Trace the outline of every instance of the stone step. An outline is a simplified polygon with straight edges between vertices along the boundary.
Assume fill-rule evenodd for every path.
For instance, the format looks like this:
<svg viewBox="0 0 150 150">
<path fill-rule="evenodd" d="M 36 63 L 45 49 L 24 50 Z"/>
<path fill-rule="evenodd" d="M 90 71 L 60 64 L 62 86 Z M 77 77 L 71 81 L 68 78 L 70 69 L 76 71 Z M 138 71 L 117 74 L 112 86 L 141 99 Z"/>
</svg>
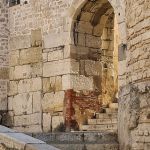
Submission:
<svg viewBox="0 0 150 150">
<path fill-rule="evenodd" d="M 118 109 L 118 103 L 110 103 L 109 106 L 109 108 L 116 109 Z"/>
<path fill-rule="evenodd" d="M 86 131 L 105 131 L 116 132 L 117 130 L 117 124 L 115 123 L 113 124 L 106 124 L 96 125 L 98 124 L 94 125 L 82 125 L 82 126 L 81 130 Z"/>
<path fill-rule="evenodd" d="M 117 143 L 111 143 L 107 144 L 52 144 L 52 146 L 54 146 L 62 150 L 119 150 L 119 144 Z"/>
<path fill-rule="evenodd" d="M 106 124 L 110 124 L 117 123 L 117 118 L 105 118 L 107 119 L 104 118 L 102 119 L 88 119 L 88 125 L 94 125 L 98 124 L 96 125 Z"/>
<path fill-rule="evenodd" d="M 106 119 L 117 118 L 117 112 L 115 113 L 96 113 L 96 118 L 99 119 Z"/>
<path fill-rule="evenodd" d="M 66 143 L 73 144 L 80 144 L 87 143 L 85 144 L 96 143 L 103 144 L 103 143 L 107 144 L 108 143 L 113 143 L 117 141 L 117 135 L 116 133 L 104 132 L 92 131 L 94 132 L 89 131 L 91 132 L 85 131 L 87 132 L 81 131 L 76 131 L 74 132 L 68 132 L 52 133 L 45 133 L 33 134 L 33 138 L 34 137 L 45 142 L 49 144 L 51 143 L 62 144 Z"/>
</svg>

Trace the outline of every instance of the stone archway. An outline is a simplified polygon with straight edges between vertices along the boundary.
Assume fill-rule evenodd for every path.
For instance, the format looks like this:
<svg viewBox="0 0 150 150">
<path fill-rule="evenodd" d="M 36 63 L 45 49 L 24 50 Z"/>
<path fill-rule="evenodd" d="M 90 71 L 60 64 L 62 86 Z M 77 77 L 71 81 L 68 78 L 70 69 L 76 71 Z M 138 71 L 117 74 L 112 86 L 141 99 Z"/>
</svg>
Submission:
<svg viewBox="0 0 150 150">
<path fill-rule="evenodd" d="M 113 31 L 110 29 L 114 28 L 113 24 L 114 18 L 114 13 L 116 17 L 116 25 L 117 25 L 120 37 L 120 41 L 118 42 L 119 48 L 115 47 L 119 53 L 119 72 L 118 70 L 119 87 L 125 86 L 126 82 L 126 71 L 121 69 L 123 65 L 126 66 L 126 56 L 125 52 L 126 48 L 126 28 L 124 8 L 124 4 L 119 4 L 112 0 L 108 0 L 100 1 L 101 0 L 94 1 L 90 1 L 84 0 L 76 1 L 76 0 L 72 2 L 72 5 L 68 13 L 71 31 L 70 32 L 71 39 L 69 49 L 70 47 L 70 53 L 71 59 L 74 59 L 79 62 L 79 66 L 80 70 L 78 76 L 75 77 L 74 75 L 70 76 L 70 83 L 73 90 L 77 92 L 78 98 L 79 100 L 84 99 L 87 95 L 93 99 L 97 99 L 100 94 L 100 92 L 103 93 L 104 89 L 102 89 L 103 84 L 107 84 L 102 82 L 108 76 L 102 75 L 100 79 L 99 77 L 102 71 L 104 75 L 108 70 L 111 72 L 114 69 L 107 69 L 113 64 L 114 50 L 113 52 L 114 46 L 114 40 L 109 39 L 112 35 L 114 38 L 114 33 L 110 33 L 109 35 L 104 34 L 106 27 L 108 31 Z M 116 91 L 113 91 L 111 96 L 106 95 L 107 99 L 110 96 L 112 99 L 108 102 L 106 104 L 113 101 Z M 88 113 L 82 112 L 83 120 L 85 122 Z M 93 106 L 95 112 L 97 108 L 96 105 L 101 105 L 98 100 Z M 107 86 L 112 88 L 111 89 L 107 88 L 109 93 L 114 88 L 112 83 Z M 81 104 L 75 104 L 78 105 L 86 105 L 86 102 Z M 102 53 L 105 53 L 105 57 L 101 57 Z M 80 107 L 78 107 L 75 111 L 79 111 Z M 108 59 L 110 54 L 111 58 L 112 59 Z M 94 93 L 98 94 L 93 96 L 93 92 Z M 113 63 L 108 63 L 108 60 Z M 81 90 L 83 93 L 80 95 Z M 112 51 L 108 50 L 112 48 Z M 83 106 L 82 109 L 86 109 Z M 102 87 L 97 87 L 100 85 Z M 91 102 L 89 105 L 91 106 Z M 79 116 L 79 114 L 76 115 Z M 78 119 L 81 120 L 81 118 Z M 103 59 L 103 64 L 102 62 Z"/>
</svg>

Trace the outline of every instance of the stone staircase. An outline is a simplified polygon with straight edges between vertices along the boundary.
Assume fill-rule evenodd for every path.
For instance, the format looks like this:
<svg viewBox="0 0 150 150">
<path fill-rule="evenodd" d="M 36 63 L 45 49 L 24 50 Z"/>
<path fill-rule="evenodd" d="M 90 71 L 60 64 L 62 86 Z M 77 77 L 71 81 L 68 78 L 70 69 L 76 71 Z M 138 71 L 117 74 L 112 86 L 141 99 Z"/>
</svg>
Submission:
<svg viewBox="0 0 150 150">
<path fill-rule="evenodd" d="M 111 103 L 108 108 L 103 108 L 103 113 L 96 113 L 95 118 L 93 119 L 88 119 L 88 124 L 86 125 L 82 125 L 81 130 L 84 131 L 102 131 L 115 132 L 116 134 L 117 130 L 117 119 L 118 107 L 118 103 Z"/>
<path fill-rule="evenodd" d="M 88 125 L 83 125 L 82 128 L 83 131 L 74 132 L 56 133 L 45 133 L 33 135 L 34 137 L 43 141 L 49 144 L 62 150 L 119 150 L 119 146 L 117 138 L 117 120 L 118 104 L 116 103 L 111 103 L 108 108 L 104 108 L 104 113 L 98 113 L 95 115 L 95 119 L 89 119 L 88 121 Z"/>
</svg>

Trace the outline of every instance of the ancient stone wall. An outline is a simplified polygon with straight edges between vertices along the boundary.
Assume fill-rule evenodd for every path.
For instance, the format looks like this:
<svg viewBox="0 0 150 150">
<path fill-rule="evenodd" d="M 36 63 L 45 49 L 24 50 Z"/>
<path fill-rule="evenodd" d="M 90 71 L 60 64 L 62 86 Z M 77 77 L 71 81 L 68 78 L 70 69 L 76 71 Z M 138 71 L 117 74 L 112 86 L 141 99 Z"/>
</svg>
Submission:
<svg viewBox="0 0 150 150">
<path fill-rule="evenodd" d="M 7 110 L 7 91 L 8 75 L 8 34 L 9 36 L 8 27 L 8 10 L 6 1 L 2 0 L 0 0 L 0 115 L 2 114 L 4 115 L 4 114 Z M 0 120 L 1 120 L 1 116 L 0 116 Z"/>
<path fill-rule="evenodd" d="M 114 1 L 105 1 L 90 2 L 86 7 L 87 12 L 82 14 L 80 23 L 76 22 L 79 18 L 76 20 L 75 15 L 81 14 L 75 10 L 87 1 L 56 1 L 38 0 L 40 1 L 31 0 L 26 3 L 21 0 L 21 4 L 9 8 L 9 22 L 10 36 L 9 40 L 10 60 L 10 76 L 8 104 L 9 111 L 8 116 L 9 121 L 7 125 L 19 130 L 26 132 L 47 132 L 53 130 L 60 122 L 64 122 L 64 113 L 65 105 L 64 107 L 65 91 L 71 89 L 82 92 L 91 91 L 102 93 L 111 93 L 102 95 L 105 97 L 106 104 L 113 101 L 115 93 L 112 87 L 114 87 L 113 70 L 113 50 L 114 46 L 113 17 L 113 10 L 116 14 L 119 21 L 119 28 L 124 28 L 124 21 L 121 17 L 124 12 L 120 11 L 121 3 L 117 3 Z M 89 5 L 93 5 L 93 14 L 88 12 L 91 6 Z M 94 15 L 92 24 L 87 21 Z M 119 40 L 125 43 L 125 36 Z M 92 26 L 96 26 L 94 29 L 94 34 L 92 34 Z M 99 4 L 99 11 L 97 11 L 97 4 Z M 104 84 L 107 88 L 101 88 Z M 107 76 L 108 82 L 104 80 Z M 74 28 L 75 22 L 77 26 Z M 105 14 L 106 16 L 100 17 Z M 107 5 L 104 7 L 101 5 Z M 105 24 L 103 21 L 105 18 Z M 86 27 L 84 24 L 86 21 Z M 102 35 L 102 41 L 100 39 Z"/>
<path fill-rule="evenodd" d="M 68 89 L 72 89 L 76 91 L 81 90 L 85 91 L 85 87 L 89 89 L 93 90 L 93 77 L 86 77 L 81 68 L 82 64 L 78 60 L 77 54 L 84 57 L 87 49 L 85 51 L 83 44 L 94 47 L 99 48 L 100 44 L 98 38 L 91 33 L 92 29 L 88 22 L 91 14 L 83 14 L 84 21 L 87 22 L 86 26 L 80 22 L 80 28 L 75 28 L 74 23 L 79 21 L 78 15 L 87 1 L 88 0 L 28 0 L 28 4 L 21 0 L 21 4 L 9 8 L 9 28 L 10 32 L 9 41 L 9 49 L 10 53 L 9 66 L 10 78 L 8 97 L 8 113 L 6 119 L 6 125 L 24 132 L 47 132 L 55 129 L 60 122 L 64 122 L 64 107 L 65 93 Z M 149 101 L 150 97 L 149 88 L 150 85 L 149 80 L 150 76 L 149 53 L 149 36 L 150 0 L 125 0 L 123 1 L 109 0 L 117 19 L 120 40 L 119 41 L 119 71 L 118 69 L 119 93 L 119 138 L 122 150 L 132 149 L 149 150 L 149 137 L 150 133 L 149 124 Z M 3 2 L 2 7 L 0 20 L 1 24 L 0 26 L 2 30 L 0 38 L 1 42 L 1 56 L 2 54 L 1 68 L 2 76 L 0 81 L 2 86 L 1 87 L 2 96 L 1 101 L 2 110 L 7 110 L 6 89 L 7 91 L 7 70 L 8 62 L 7 39 L 8 35 L 7 24 L 7 7 L 5 7 Z M 102 2 L 109 2 L 104 0 L 96 0 L 101 5 L 96 5 L 100 9 Z M 95 25 L 98 21 L 95 17 L 92 25 Z M 93 16 L 101 16 L 101 9 L 100 11 Z M 96 65 L 93 66 L 90 69 L 96 69 Z M 82 47 L 82 51 L 76 47 Z M 88 67 L 87 71 L 92 72 Z M 94 2 L 90 1 L 91 6 Z M 103 31 L 99 29 L 95 31 Z M 103 12 L 106 9 L 102 8 Z M 82 30 L 82 33 L 77 32 Z M 109 46 L 107 44 L 103 46 Z"/>
<path fill-rule="evenodd" d="M 150 108 L 150 80 L 149 82 L 150 76 L 150 50 L 149 46 L 150 40 L 150 30 L 149 26 L 150 16 L 150 1 L 146 0 L 138 1 L 126 0 L 126 11 L 127 33 L 128 42 L 127 49 L 127 86 L 121 89 L 120 94 L 120 99 L 119 118 L 120 122 L 119 133 L 119 137 L 121 140 L 121 149 L 138 149 L 145 150 L 149 149 L 150 137 L 150 120 L 149 116 L 150 112 L 149 108 Z"/>
<path fill-rule="evenodd" d="M 75 61 L 70 59 L 68 49 L 67 43 L 69 38 L 69 34 L 65 28 L 67 24 L 63 16 L 63 13 L 69 5 L 70 2 L 64 1 L 31 0 L 26 4 L 21 1 L 21 4 L 9 8 L 9 22 L 10 36 L 9 40 L 10 60 L 10 76 L 8 104 L 8 120 L 7 125 L 21 131 L 26 132 L 48 132 L 55 129 L 60 123 L 60 122 L 64 122 L 63 112 L 64 108 L 64 96 L 66 88 L 66 85 L 70 84 L 70 80 L 65 78 L 67 74 L 75 74 L 78 70 L 78 65 Z"/>
</svg>

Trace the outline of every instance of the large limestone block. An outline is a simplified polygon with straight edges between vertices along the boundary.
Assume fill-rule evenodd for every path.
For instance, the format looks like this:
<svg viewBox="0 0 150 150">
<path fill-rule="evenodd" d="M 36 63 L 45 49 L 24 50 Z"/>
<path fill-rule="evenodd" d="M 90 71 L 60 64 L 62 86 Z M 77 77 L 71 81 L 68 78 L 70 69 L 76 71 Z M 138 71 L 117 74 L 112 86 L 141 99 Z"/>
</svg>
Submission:
<svg viewBox="0 0 150 150">
<path fill-rule="evenodd" d="M 46 93 L 43 98 L 42 102 L 42 106 L 43 112 L 52 112 L 63 111 L 64 103 L 64 95 L 65 95 L 64 91 L 59 91 L 61 92 L 52 93 L 54 92 L 50 93 Z"/>
<path fill-rule="evenodd" d="M 36 29 L 38 30 L 31 30 L 31 43 L 32 47 L 42 46 L 42 38 L 41 29 Z"/>
<path fill-rule="evenodd" d="M 42 81 L 41 77 L 37 77 L 39 78 L 32 78 L 32 87 L 31 85 L 32 91 L 37 91 L 42 90 Z"/>
<path fill-rule="evenodd" d="M 43 131 L 46 132 L 50 132 L 51 130 L 51 125 L 52 115 L 51 117 L 50 113 L 43 113 Z"/>
<path fill-rule="evenodd" d="M 19 94 L 15 96 L 14 95 L 13 103 L 13 107 L 15 115 L 16 115 L 31 114 L 32 112 L 32 106 L 33 108 L 32 103 L 32 94 L 26 93 L 22 93 L 24 94 Z"/>
<path fill-rule="evenodd" d="M 85 22 L 90 22 L 93 15 L 94 14 L 86 11 L 84 12 L 82 12 L 80 20 L 84 21 Z"/>
<path fill-rule="evenodd" d="M 42 133 L 42 130 L 41 125 L 28 125 L 30 126 L 25 126 L 13 127 L 13 129 L 19 131 L 20 132 L 27 133 L 31 134 L 29 133 Z"/>
<path fill-rule="evenodd" d="M 62 77 L 61 76 L 57 76 L 55 80 L 55 91 L 61 91 L 62 89 Z"/>
<path fill-rule="evenodd" d="M 14 80 L 14 72 L 15 68 L 14 67 L 10 67 L 9 70 L 9 80 Z"/>
<path fill-rule="evenodd" d="M 71 75 L 67 74 L 69 75 L 63 75 L 62 78 L 62 88 L 63 90 L 72 89 L 73 87 L 71 85 Z"/>
<path fill-rule="evenodd" d="M 59 78 L 59 76 L 57 77 L 50 77 L 50 87 L 49 91 L 51 92 L 55 92 L 56 88 L 56 78 Z M 59 81 L 57 82 L 60 83 Z M 61 85 L 62 84 L 60 84 L 60 85 Z"/>
<path fill-rule="evenodd" d="M 64 123 L 64 117 L 62 116 L 53 116 L 52 119 L 52 130 L 56 130 L 54 129 L 60 125 L 60 123 Z"/>
<path fill-rule="evenodd" d="M 77 33 L 76 32 L 77 37 L 78 37 L 76 41 L 76 44 L 80 46 L 83 46 L 84 48 L 86 41 L 86 35 L 85 34 Z"/>
<path fill-rule="evenodd" d="M 10 51 L 9 56 L 9 64 L 10 66 L 14 66 L 19 65 L 19 50 L 14 50 L 16 51 Z"/>
<path fill-rule="evenodd" d="M 11 111 L 13 110 L 13 97 L 8 97 L 8 110 Z"/>
<path fill-rule="evenodd" d="M 64 75 L 62 78 L 62 82 L 63 90 L 72 89 L 76 90 L 74 91 L 83 90 L 93 90 L 94 88 L 94 86 L 93 77 L 86 77 L 82 75 L 78 76 L 80 75 Z"/>
<path fill-rule="evenodd" d="M 35 78 L 36 77 L 42 76 L 42 70 L 43 64 L 41 63 L 35 63 L 31 65 L 31 70 L 32 70 L 31 72 L 31 76 Z"/>
<path fill-rule="evenodd" d="M 48 55 L 48 61 L 51 61 L 63 59 L 63 50 L 54 50 L 56 51 L 49 52 Z"/>
<path fill-rule="evenodd" d="M 47 62 L 48 60 L 48 53 L 42 53 L 42 60 L 43 62 Z"/>
<path fill-rule="evenodd" d="M 42 99 L 42 95 L 41 91 L 37 91 L 39 92 L 33 92 L 33 113 L 41 112 L 42 110 L 42 101 L 41 103 Z"/>
<path fill-rule="evenodd" d="M 99 61 L 86 60 L 85 63 L 85 71 L 87 75 L 89 75 L 93 76 L 93 75 L 97 76 L 102 75 L 102 63 Z"/>
<path fill-rule="evenodd" d="M 41 113 L 35 113 L 33 114 L 28 115 L 14 116 L 14 126 L 24 126 L 31 125 L 35 125 L 39 124 L 40 126 L 41 122 L 41 118 L 42 120 Z"/>
<path fill-rule="evenodd" d="M 34 78 L 28 79 L 20 80 L 18 86 L 18 91 L 19 93 L 23 93 L 33 91 L 37 91 L 42 90 L 42 81 L 40 77 L 36 78 Z"/>
<path fill-rule="evenodd" d="M 43 88 L 43 92 L 45 93 L 49 91 L 50 91 L 50 78 L 43 78 L 42 82 Z"/>
<path fill-rule="evenodd" d="M 88 22 L 80 21 L 77 26 L 76 29 L 76 31 L 80 33 L 85 33 L 83 34 L 87 33 L 88 34 L 92 34 L 92 31 L 93 27 L 90 22 Z"/>
<path fill-rule="evenodd" d="M 18 86 L 18 93 L 26 93 L 31 91 L 31 86 L 32 84 L 31 79 L 23 79 L 25 80 L 20 80 Z"/>
<path fill-rule="evenodd" d="M 63 59 L 65 60 L 62 60 L 51 62 L 44 63 L 43 68 L 43 76 L 45 77 L 56 76 L 66 74 L 72 73 L 73 74 L 77 74 L 79 71 L 79 63 L 74 60 L 67 59 Z"/>
<path fill-rule="evenodd" d="M 18 81 L 10 81 L 8 85 L 8 94 L 9 96 L 14 95 L 16 95 L 18 92 Z"/>
<path fill-rule="evenodd" d="M 32 48 L 21 50 L 20 55 L 20 63 L 21 65 L 26 64 L 34 63 L 42 61 L 42 48 L 40 47 L 35 47 L 37 48 Z"/>
<path fill-rule="evenodd" d="M 21 66 L 16 66 L 13 73 L 14 77 L 14 79 L 19 79 L 30 78 L 31 76 L 31 66 L 29 65 L 25 65 Z"/>
<path fill-rule="evenodd" d="M 67 32 L 64 32 L 60 33 L 52 33 L 44 36 L 44 48 L 52 48 L 66 45 L 66 43 L 68 39 L 67 38 L 69 37 L 69 33 Z"/>
<path fill-rule="evenodd" d="M 30 35 L 24 35 L 22 36 L 10 37 L 9 40 L 9 49 L 12 50 L 22 49 L 31 47 L 31 39 Z"/>
<path fill-rule="evenodd" d="M 101 41 L 100 37 L 89 35 L 87 35 L 86 38 L 86 45 L 87 47 L 96 48 L 100 48 L 102 42 Z"/>
<path fill-rule="evenodd" d="M 7 67 L 1 67 L 0 70 L 0 79 L 4 80 L 8 80 L 9 78 L 9 68 Z"/>
</svg>

